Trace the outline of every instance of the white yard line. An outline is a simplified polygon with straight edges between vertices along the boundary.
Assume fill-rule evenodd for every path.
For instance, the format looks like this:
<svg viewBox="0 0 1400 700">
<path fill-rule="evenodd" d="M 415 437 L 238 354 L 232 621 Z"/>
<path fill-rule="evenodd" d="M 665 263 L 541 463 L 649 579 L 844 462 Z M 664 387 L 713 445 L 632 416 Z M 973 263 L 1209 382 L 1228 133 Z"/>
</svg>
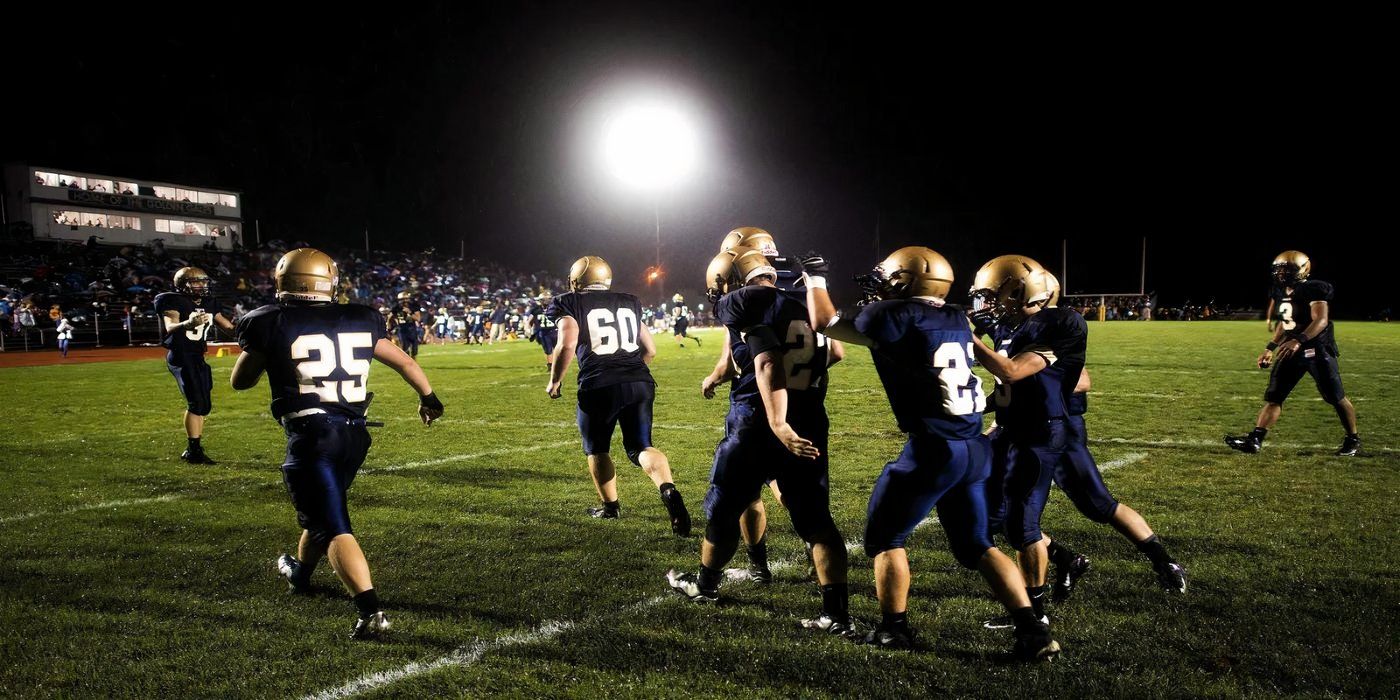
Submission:
<svg viewBox="0 0 1400 700">
<path fill-rule="evenodd" d="M 1154 440 L 1142 439 L 1093 437 L 1091 443 L 1099 442 L 1134 446 L 1155 447 L 1226 447 L 1223 441 L 1203 440 L 1188 440 L 1167 438 Z M 1324 444 L 1283 443 L 1266 440 L 1264 444 L 1266 453 L 1270 448 L 1296 450 L 1335 450 L 1340 443 Z M 1381 446 L 1374 446 L 1363 443 L 1361 453 L 1400 453 L 1400 449 Z"/>
<path fill-rule="evenodd" d="M 545 622 L 532 630 L 505 635 L 492 640 L 477 640 L 446 655 L 430 661 L 411 663 L 391 670 L 368 674 L 343 685 L 305 696 L 303 700 L 335 700 L 378 689 L 408 678 L 425 674 L 446 667 L 467 667 L 478 663 L 487 653 L 513 647 L 525 646 L 555 638 L 568 631 L 589 625 L 589 621 L 558 620 Z M 665 600 L 669 596 L 659 595 L 626 607 L 617 612 L 628 613 L 654 606 Z"/>
<path fill-rule="evenodd" d="M 568 447 L 573 441 L 544 443 L 521 447 L 504 448 L 473 453 L 455 455 L 434 459 L 360 470 L 360 474 L 395 471 L 467 461 L 487 457 L 500 456 L 510 454 L 517 454 Z"/>
<path fill-rule="evenodd" d="M 168 494 L 160 497 L 121 500 L 111 501 L 83 506 L 79 506 L 57 511 L 38 511 L 0 518 L 0 525 L 36 518 L 66 515 L 86 511 L 112 509 L 152 503 L 167 502 L 182 498 L 182 495 Z"/>
</svg>

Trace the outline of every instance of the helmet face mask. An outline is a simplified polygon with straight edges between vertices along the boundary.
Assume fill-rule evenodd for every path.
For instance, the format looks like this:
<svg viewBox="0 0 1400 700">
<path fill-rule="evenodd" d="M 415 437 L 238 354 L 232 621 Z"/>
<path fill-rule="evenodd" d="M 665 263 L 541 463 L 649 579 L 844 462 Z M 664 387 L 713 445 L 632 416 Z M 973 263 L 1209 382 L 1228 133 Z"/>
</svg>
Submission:
<svg viewBox="0 0 1400 700">
<path fill-rule="evenodd" d="M 1272 276 L 1277 283 L 1285 285 L 1291 285 L 1300 283 L 1308 279 L 1311 271 L 1311 265 L 1310 260 L 1306 254 L 1295 250 L 1287 250 L 1276 256 L 1272 264 Z"/>
<path fill-rule="evenodd" d="M 177 271 L 173 280 L 174 287 L 177 291 L 194 296 L 204 296 L 212 286 L 211 278 L 199 267 L 184 267 Z"/>
</svg>

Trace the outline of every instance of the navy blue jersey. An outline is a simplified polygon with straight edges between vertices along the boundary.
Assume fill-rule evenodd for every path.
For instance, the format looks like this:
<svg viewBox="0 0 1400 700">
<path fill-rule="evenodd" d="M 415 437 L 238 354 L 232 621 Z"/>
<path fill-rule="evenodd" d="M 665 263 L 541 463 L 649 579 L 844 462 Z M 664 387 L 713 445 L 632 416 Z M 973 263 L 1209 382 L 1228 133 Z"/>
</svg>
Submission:
<svg viewBox="0 0 1400 700">
<path fill-rule="evenodd" d="M 732 383 L 730 394 L 731 404 L 746 404 L 753 409 L 753 415 L 762 418 L 766 415 L 755 375 L 754 357 L 767 351 L 781 351 L 789 399 L 789 416 L 824 414 L 824 402 L 827 384 L 828 348 L 827 338 L 811 329 L 804 294 L 755 285 L 742 287 L 722 297 L 716 307 L 717 318 L 728 330 L 732 361 L 738 373 Z"/>
<path fill-rule="evenodd" d="M 950 440 L 966 440 L 980 436 L 985 400 L 980 378 L 972 372 L 972 336 L 965 313 L 957 307 L 938 305 L 918 299 L 883 300 L 865 306 L 854 321 L 856 330 L 877 343 L 871 349 L 873 359 L 901 431 L 914 434 L 930 434 Z"/>
<path fill-rule="evenodd" d="M 1085 363 L 1088 327 L 1082 316 L 1069 308 L 1049 308 L 1031 316 L 1015 331 L 1008 349 L 1010 358 L 1027 351 L 1039 354 L 1045 361 L 1046 367 L 1033 375 L 1011 384 L 1009 406 L 998 410 L 998 423 L 1008 426 L 1032 426 L 1070 415 L 1069 401 Z"/>
<path fill-rule="evenodd" d="M 793 269 L 795 266 L 790 258 L 778 256 L 768 258 L 770 264 L 775 268 L 777 275 L 776 285 L 779 289 L 791 291 L 805 291 L 804 279 L 802 272 Z"/>
<path fill-rule="evenodd" d="M 391 317 L 395 332 L 401 335 L 407 336 L 416 333 L 416 322 L 412 316 L 412 312 L 406 309 L 400 308 L 394 311 Z"/>
<path fill-rule="evenodd" d="M 579 327 L 576 354 L 579 364 L 578 387 L 581 391 L 633 381 L 654 382 L 645 362 L 639 333 L 644 332 L 640 323 L 642 312 L 637 298 L 630 294 L 607 291 L 567 292 L 553 299 L 544 315 L 555 321 L 565 316 L 572 317 Z"/>
<path fill-rule="evenodd" d="M 210 296 L 194 297 L 178 292 L 168 292 L 157 295 L 154 300 L 154 308 L 158 316 L 162 317 L 160 323 L 162 346 L 173 352 L 181 354 L 204 354 L 207 348 L 206 335 L 212 322 L 212 314 L 219 312 L 214 306 L 215 300 Z M 191 314 L 198 312 L 207 312 L 211 314 L 211 322 L 183 331 L 167 332 L 163 316 L 166 311 L 178 311 L 180 323 L 187 320 Z"/>
<path fill-rule="evenodd" d="M 529 313 L 533 320 L 534 327 L 537 329 L 554 329 L 556 326 L 555 322 L 546 313 L 546 309 L 543 305 L 536 303 L 530 308 Z"/>
<path fill-rule="evenodd" d="M 261 307 L 242 318 L 237 327 L 237 337 L 240 347 L 264 354 L 272 399 L 271 409 L 274 417 L 279 419 L 285 414 L 317 408 L 327 412 L 359 417 L 364 416 L 368 375 L 376 343 L 387 335 L 380 314 L 369 306 L 330 304 L 274 304 Z"/>
<path fill-rule="evenodd" d="M 1333 286 L 1326 282 L 1310 279 L 1290 288 L 1276 284 L 1271 293 L 1274 309 L 1274 320 L 1281 324 L 1286 335 L 1300 338 L 1313 319 L 1311 302 L 1331 302 L 1333 295 Z M 1326 348 L 1336 355 L 1332 324 L 1328 324 L 1313 340 L 1303 342 L 1302 348 Z"/>
</svg>

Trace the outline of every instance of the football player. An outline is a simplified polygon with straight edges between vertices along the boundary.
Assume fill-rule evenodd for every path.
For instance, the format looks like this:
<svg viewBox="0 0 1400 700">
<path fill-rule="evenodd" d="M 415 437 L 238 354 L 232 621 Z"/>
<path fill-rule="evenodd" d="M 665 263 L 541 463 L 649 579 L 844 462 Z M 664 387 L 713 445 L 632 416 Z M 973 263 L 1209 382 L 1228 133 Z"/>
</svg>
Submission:
<svg viewBox="0 0 1400 700">
<path fill-rule="evenodd" d="M 688 338 L 694 340 L 699 348 L 701 344 L 701 338 L 688 336 L 687 331 L 689 325 L 690 309 L 685 305 L 683 295 L 676 293 L 672 300 L 674 305 L 672 310 L 673 322 L 673 334 L 680 347 L 685 348 L 684 339 Z"/>
<path fill-rule="evenodd" d="M 987 347 L 978 334 L 973 347 L 978 361 L 1006 387 L 1004 401 L 997 413 L 997 422 L 1007 438 L 1004 529 L 1008 540 L 1017 552 L 1032 597 L 1043 601 L 1047 578 L 1049 543 L 1040 532 L 1040 519 L 1051 484 L 1059 470 L 1062 487 L 1084 514 L 1094 521 L 1110 523 L 1150 559 L 1162 587 L 1181 594 L 1187 589 L 1187 571 L 1172 558 L 1161 541 L 1137 512 L 1115 501 L 1107 491 L 1085 446 L 1082 431 L 1071 419 L 1071 398 L 1080 382 L 1087 348 L 1087 324 L 1079 313 L 1058 306 L 1059 283 L 1049 271 L 1009 265 L 977 281 L 992 305 L 975 320 L 984 325 L 986 317 L 1009 317 L 1016 327 L 1002 353 Z M 1035 612 L 1044 616 L 1042 601 Z"/>
<path fill-rule="evenodd" d="M 556 323 L 559 333 L 546 390 L 550 398 L 560 398 L 562 380 L 575 353 L 579 362 L 577 420 L 589 469 L 602 504 L 586 511 L 594 518 L 611 519 L 620 517 L 615 468 L 610 453 L 613 431 L 620 425 L 627 457 L 653 481 L 667 510 L 673 532 L 682 538 L 690 535 L 691 519 L 680 492 L 676 489 L 666 455 L 653 446 L 651 433 L 655 383 L 647 367 L 657 352 L 651 335 L 640 326 L 641 308 L 635 295 L 611 291 L 612 273 L 609 265 L 598 256 L 584 256 L 573 263 L 568 277 L 571 291 L 554 298 L 544 314 Z"/>
<path fill-rule="evenodd" d="M 847 555 L 843 539 L 831 515 L 827 455 L 828 421 L 824 405 L 829 343 L 825 336 L 813 332 L 802 295 L 776 288 L 777 272 L 760 250 L 741 246 L 715 256 L 707 274 L 710 288 L 727 292 L 718 303 L 716 314 L 727 330 L 731 357 L 738 373 L 733 382 L 725 438 L 718 444 L 705 503 L 708 522 L 702 547 L 699 574 L 668 572 L 667 581 L 673 590 L 697 602 L 716 602 L 722 571 L 737 549 L 743 515 L 758 498 L 765 481 L 776 480 L 797 534 L 813 546 L 823 611 L 817 617 L 801 621 L 802 627 L 847 637 L 856 634 L 848 610 Z"/>
<path fill-rule="evenodd" d="M 993 477 L 989 482 L 989 528 L 1004 529 L 1013 545 L 1024 545 L 1030 527 L 1024 520 L 1045 507 L 1038 490 L 1047 469 L 1050 483 L 1058 484 L 1077 509 L 1089 520 L 1111 525 L 1151 560 L 1159 583 L 1170 592 L 1185 593 L 1188 581 L 1187 571 L 1170 557 L 1156 534 L 1137 511 L 1117 501 L 1104 485 L 1101 473 L 1088 447 L 1084 419 L 1090 382 L 1082 354 L 1087 345 L 1087 325 L 1076 311 L 1058 308 L 1060 288 L 1056 278 L 1031 258 L 1011 255 L 994 258 L 980 269 L 970 291 L 974 308 L 971 314 L 978 336 L 991 335 L 997 356 L 1004 365 L 1021 353 L 1036 355 L 1021 360 L 1059 365 L 1060 373 L 1047 367 L 1018 384 L 1007 383 L 994 367 L 987 366 L 997 379 Z M 1043 534 L 1030 557 L 1021 557 L 1037 616 L 1044 616 L 1046 558 L 1057 565 L 1052 599 L 1059 603 L 1068 598 L 1078 580 L 1089 568 L 1089 560 Z M 1034 506 L 1015 505 L 1009 497 L 1014 489 L 1033 489 Z M 1027 426 L 1037 426 L 1041 420 L 1049 421 L 1048 440 L 1042 441 Z M 1004 619 L 988 621 L 988 628 L 1006 626 Z M 1018 521 L 1005 516 L 1014 510 L 1021 514 Z M 1064 440 L 1060 441 L 1055 432 L 1063 424 Z"/>
<path fill-rule="evenodd" d="M 235 390 L 252 389 L 266 371 L 272 396 L 271 412 L 284 428 L 288 442 L 282 474 L 302 529 L 297 556 L 280 555 L 276 567 L 293 592 L 308 592 L 311 574 L 322 556 L 327 556 L 338 578 L 352 596 L 359 615 L 352 631 L 353 638 L 374 637 L 388 630 L 390 623 L 380 607 L 366 559 L 352 531 L 345 496 L 372 443 L 366 427 L 365 411 L 370 399 L 366 381 L 374 358 L 394 369 L 419 395 L 421 420 L 427 426 L 443 414 L 443 407 L 421 368 L 412 358 L 388 340 L 377 312 L 369 306 L 333 304 L 331 294 L 339 277 L 335 261 L 318 250 L 303 247 L 284 254 L 274 270 L 277 303 L 261 307 L 240 320 L 237 336 L 243 351 L 235 365 L 230 382 Z"/>
<path fill-rule="evenodd" d="M 416 358 L 419 346 L 419 323 L 411 306 L 411 294 L 405 291 L 398 295 L 399 305 L 395 310 L 392 317 L 395 336 L 398 342 L 398 346 L 412 357 Z"/>
<path fill-rule="evenodd" d="M 552 369 L 552 356 L 558 340 L 558 330 L 556 324 L 545 312 L 553 296 L 547 292 L 535 298 L 529 312 L 533 330 L 533 339 L 540 344 L 544 352 L 547 372 Z"/>
<path fill-rule="evenodd" d="M 740 246 L 758 249 L 767 259 L 777 274 L 775 285 L 780 290 L 801 290 L 802 274 L 793 271 L 791 261 L 781 256 L 772 235 L 764 229 L 753 227 L 740 227 L 730 231 L 722 241 L 719 252 L 726 253 Z M 749 576 L 752 581 L 765 584 L 771 582 L 766 541 L 766 505 L 760 496 L 750 506 L 741 519 L 741 534 L 749 561 Z M 739 375 L 730 355 L 730 344 L 721 343 L 720 355 L 712 372 L 702 382 L 702 395 L 707 399 L 713 398 L 715 386 L 723 382 L 731 382 Z M 706 285 L 707 297 L 714 309 L 724 291 L 715 287 L 716 275 L 728 270 L 729 258 L 718 258 L 721 268 L 707 270 Z M 828 347 L 829 365 L 837 362 L 845 355 L 840 343 L 830 343 Z M 775 480 L 769 479 L 768 485 L 779 505 L 783 504 L 782 493 Z M 811 546 L 808 542 L 805 549 L 809 565 L 808 577 L 815 575 Z M 731 403 L 734 396 L 731 388 Z"/>
<path fill-rule="evenodd" d="M 210 295 L 211 280 L 203 270 L 197 267 L 183 267 L 176 272 L 173 279 L 175 291 L 158 294 L 154 300 L 154 307 L 161 320 L 162 344 L 167 350 L 167 368 L 174 377 L 187 405 L 183 418 L 187 439 L 187 447 L 180 458 L 191 464 L 214 464 L 202 448 L 201 439 L 205 418 L 211 411 L 212 378 L 210 368 L 204 358 L 207 348 L 206 337 L 211 323 L 229 332 L 234 329 L 233 323 L 215 308 L 216 300 Z"/>
<path fill-rule="evenodd" d="M 996 294 L 991 288 L 1011 273 L 1045 269 L 1036 261 L 1022 255 L 1004 255 L 993 259 L 980 268 L 970 291 L 972 306 L 970 315 L 974 322 L 974 332 L 991 336 L 993 348 L 1005 355 L 1020 321 L 1025 318 L 995 313 Z M 989 535 L 993 538 L 1004 529 L 1006 506 L 1004 498 L 1004 486 L 1008 468 L 1007 459 L 1010 442 L 1008 434 L 994 420 L 984 433 L 990 438 L 992 449 L 992 468 L 986 484 Z M 1072 593 L 1078 581 L 1091 567 L 1090 560 L 1072 550 L 1061 541 L 1047 537 L 1047 550 L 1051 561 L 1056 567 L 1051 599 L 1057 603 L 1064 602 Z M 1083 424 L 1082 415 L 1087 406 L 1082 392 L 1088 391 L 1088 369 L 1082 371 L 1070 404 L 1071 422 L 1077 418 L 1081 428 Z M 987 410 L 993 413 L 1009 402 L 1009 387 L 994 378 L 996 386 Z M 999 629 L 1011 626 L 1009 617 L 998 617 L 984 624 L 990 629 Z M 1044 596 L 1032 596 L 1032 604 L 1039 612 L 1044 610 Z M 1055 483 L 1064 484 L 1061 474 L 1068 460 L 1062 460 L 1056 470 Z"/>
<path fill-rule="evenodd" d="M 867 302 L 854 320 L 845 320 L 835 309 L 826 290 L 827 263 L 816 255 L 803 260 L 812 325 L 835 338 L 868 346 L 901 431 L 908 435 L 902 453 L 883 468 L 870 498 L 864 541 L 865 552 L 875 560 L 876 588 L 882 611 L 882 623 L 866 637 L 866 642 L 888 648 L 911 648 L 916 635 L 907 618 L 907 598 L 911 578 L 905 540 L 935 507 L 956 560 L 965 567 L 978 570 L 1015 622 L 1014 656 L 1025 661 L 1049 660 L 1061 651 L 1045 623 L 1036 616 L 1015 563 L 993 546 L 988 534 L 984 484 L 990 469 L 990 444 L 981 431 L 985 399 L 980 380 L 972 371 L 972 336 L 962 310 L 944 303 L 953 280 L 952 266 L 938 253 L 923 246 L 899 248 L 859 280 Z"/>
<path fill-rule="evenodd" d="M 1337 359 L 1339 355 L 1329 315 L 1329 305 L 1334 288 L 1327 282 L 1310 278 L 1311 266 L 1309 257 L 1299 251 L 1289 250 L 1278 255 L 1273 262 L 1274 287 L 1271 293 L 1271 318 L 1275 323 L 1272 338 L 1257 361 L 1259 368 L 1273 367 L 1264 397 L 1265 403 L 1258 415 L 1255 429 L 1250 434 L 1225 437 L 1225 443 L 1233 449 L 1250 454 L 1259 452 L 1267 433 L 1279 419 L 1283 403 L 1304 374 L 1311 374 L 1324 401 L 1333 406 L 1345 432 L 1344 441 L 1334 454 L 1341 456 L 1356 456 L 1361 446 L 1354 406 L 1344 394 Z"/>
</svg>

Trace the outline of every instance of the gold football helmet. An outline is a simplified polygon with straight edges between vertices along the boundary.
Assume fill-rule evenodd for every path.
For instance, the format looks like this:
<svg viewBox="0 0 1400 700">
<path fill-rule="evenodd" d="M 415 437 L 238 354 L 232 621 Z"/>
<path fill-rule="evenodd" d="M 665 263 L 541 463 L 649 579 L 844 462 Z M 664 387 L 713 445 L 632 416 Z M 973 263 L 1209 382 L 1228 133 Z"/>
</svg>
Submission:
<svg viewBox="0 0 1400 700">
<path fill-rule="evenodd" d="M 1308 279 L 1311 271 L 1310 259 L 1306 254 L 1295 250 L 1287 250 L 1276 256 L 1272 264 L 1273 275 L 1276 281 L 1281 284 L 1292 284 L 1302 282 Z"/>
<path fill-rule="evenodd" d="M 682 294 L 678 293 L 672 297 L 672 303 L 679 305 L 684 303 L 684 298 Z"/>
<path fill-rule="evenodd" d="M 1061 289 L 1057 278 L 1036 261 L 1026 256 L 1014 255 L 1003 255 L 992 259 L 983 265 L 976 274 L 970 293 L 974 312 L 989 309 L 999 321 L 1011 317 L 1023 315 L 1022 306 L 1043 302 L 1045 307 L 1057 307 Z"/>
<path fill-rule="evenodd" d="M 923 246 L 909 246 L 897 250 L 876 266 L 871 273 L 857 277 L 856 281 L 866 295 L 866 302 L 879 300 L 925 296 L 942 300 L 946 298 L 953 281 L 953 270 L 947 260 L 937 252 Z"/>
<path fill-rule="evenodd" d="M 173 286 L 178 291 L 197 296 L 203 296 L 210 288 L 211 280 L 207 273 L 199 267 L 187 266 L 178 270 L 173 277 Z"/>
<path fill-rule="evenodd" d="M 720 248 L 720 252 L 726 252 L 740 246 L 757 249 L 764 255 L 770 257 L 778 257 L 779 253 L 774 239 L 771 234 L 761 228 L 751 227 L 741 227 L 733 230 L 726 235 Z"/>
<path fill-rule="evenodd" d="M 592 290 L 602 291 L 610 289 L 613 277 L 611 269 L 607 262 L 600 257 L 588 255 L 580 258 L 572 264 L 569 274 L 569 281 L 570 287 L 573 291 Z"/>
<path fill-rule="evenodd" d="M 757 249 L 744 246 L 737 246 L 718 254 L 711 260 L 706 273 L 706 283 L 707 297 L 715 304 L 721 296 L 745 285 L 757 278 L 766 275 L 776 280 L 777 273 L 763 252 Z"/>
<path fill-rule="evenodd" d="M 321 251 L 311 248 L 300 248 L 288 252 L 278 262 L 274 271 L 276 294 L 278 301 L 300 301 L 331 302 L 339 280 L 338 266 L 330 256 Z"/>
</svg>

